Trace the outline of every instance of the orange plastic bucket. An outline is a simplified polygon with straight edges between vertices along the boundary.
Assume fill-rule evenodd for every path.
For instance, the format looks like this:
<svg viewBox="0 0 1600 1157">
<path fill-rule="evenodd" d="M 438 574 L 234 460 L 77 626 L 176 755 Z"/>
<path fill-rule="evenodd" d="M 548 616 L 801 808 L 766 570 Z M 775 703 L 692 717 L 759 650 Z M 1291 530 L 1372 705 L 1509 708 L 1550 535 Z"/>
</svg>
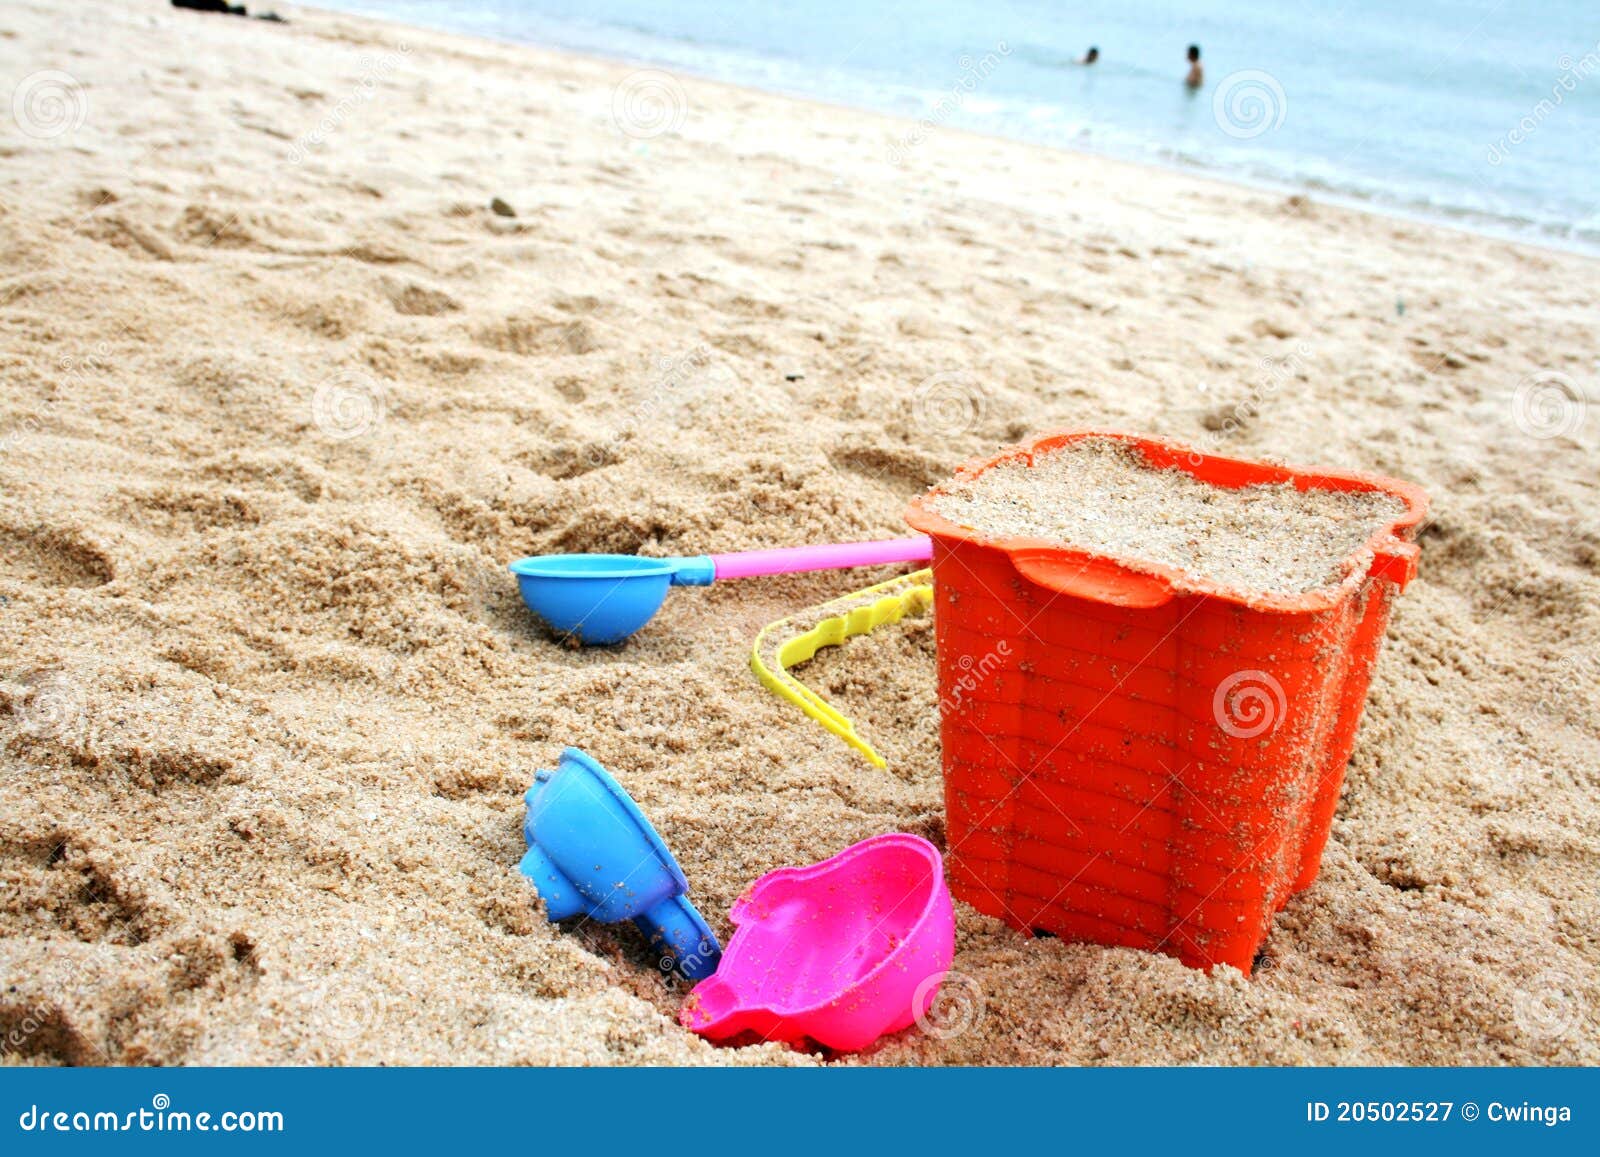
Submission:
<svg viewBox="0 0 1600 1157">
<path fill-rule="evenodd" d="M 1344 562 L 1341 582 L 1309 593 L 1273 596 L 1234 590 L 1162 566 L 1070 549 L 1040 539 L 984 537 L 942 518 L 928 506 L 940 488 L 910 504 L 906 521 L 932 538 L 949 875 L 956 897 L 1021 929 L 1164 952 L 1196 967 L 1227 963 L 1248 972 L 1278 909 L 1316 877 L 1394 596 L 1415 576 L 1419 549 L 1411 540 L 1426 510 L 1426 495 L 1412 484 L 1374 476 L 1299 469 L 1206 454 L 1163 440 L 1089 429 L 1049 433 L 959 470 L 961 478 L 1086 437 L 1117 439 L 1142 452 L 1153 467 L 1178 469 L 1219 487 L 1288 482 L 1302 489 L 1382 490 L 1405 503 L 1405 513 Z"/>
</svg>

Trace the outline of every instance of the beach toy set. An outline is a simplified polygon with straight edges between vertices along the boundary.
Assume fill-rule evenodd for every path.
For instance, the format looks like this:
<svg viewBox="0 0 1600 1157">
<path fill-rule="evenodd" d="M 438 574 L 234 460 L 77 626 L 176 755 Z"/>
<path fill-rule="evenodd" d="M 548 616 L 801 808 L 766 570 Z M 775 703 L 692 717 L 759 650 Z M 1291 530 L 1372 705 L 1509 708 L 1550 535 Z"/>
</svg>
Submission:
<svg viewBox="0 0 1600 1157">
<path fill-rule="evenodd" d="M 817 866 L 781 869 L 761 878 L 735 905 L 731 917 L 737 929 L 726 954 L 690 899 L 682 870 L 630 795 L 591 756 L 569 747 L 554 771 L 539 771 L 526 797 L 524 874 L 539 892 L 552 923 L 581 916 L 603 923 L 633 920 L 667 968 L 699 982 L 680 1017 L 687 1028 L 718 1041 L 752 1035 L 797 1044 L 809 1039 L 836 1050 L 858 1050 L 915 1022 L 932 1005 L 953 954 L 955 917 L 939 851 L 922 838 L 897 832 L 863 841 Z M 510 564 L 524 602 L 546 625 L 586 645 L 619 644 L 653 618 L 671 586 L 703 586 L 721 580 L 928 560 L 931 540 L 916 538 L 659 559 L 589 554 L 528 557 Z M 772 670 L 752 660 L 764 682 L 883 765 L 846 719 L 789 675 L 784 666 L 932 602 L 926 572 L 869 589 L 868 606 L 858 606 L 863 591 L 839 601 L 853 603 L 778 647 Z"/>
<path fill-rule="evenodd" d="M 587 644 L 619 643 L 650 620 L 671 586 L 804 571 L 932 560 L 932 566 L 801 611 L 761 630 L 750 663 L 762 683 L 881 768 L 885 762 L 848 719 L 789 672 L 820 649 L 934 608 L 948 866 L 928 841 L 898 832 L 872 838 L 808 868 L 783 868 L 759 879 L 734 906 L 726 952 L 688 900 L 684 874 L 626 792 L 595 761 L 572 749 L 529 790 L 525 871 L 544 898 L 551 918 L 632 919 L 675 968 L 698 983 L 679 1019 L 710 1039 L 812 1040 L 846 1051 L 913 1024 L 930 1006 L 953 957 L 952 895 L 1022 931 L 1163 952 L 1197 968 L 1228 964 L 1248 973 L 1278 910 L 1316 878 L 1393 600 L 1416 574 L 1426 497 L 1415 485 L 1370 475 L 1306 470 L 1208 454 L 1168 441 L 1086 429 L 1047 434 L 961 468 L 954 480 L 913 501 L 905 515 L 919 538 L 663 559 L 608 555 L 543 556 L 512 563 L 525 603 L 549 625 Z M 1083 438 L 1114 441 L 1153 468 L 1224 490 L 1265 485 L 1389 496 L 1396 514 L 1339 563 L 1337 581 L 1296 594 L 1248 590 L 1134 557 L 1071 547 L 1045 538 L 989 536 L 946 519 L 934 506 L 947 489 L 1000 466 L 1024 465 Z"/>
</svg>

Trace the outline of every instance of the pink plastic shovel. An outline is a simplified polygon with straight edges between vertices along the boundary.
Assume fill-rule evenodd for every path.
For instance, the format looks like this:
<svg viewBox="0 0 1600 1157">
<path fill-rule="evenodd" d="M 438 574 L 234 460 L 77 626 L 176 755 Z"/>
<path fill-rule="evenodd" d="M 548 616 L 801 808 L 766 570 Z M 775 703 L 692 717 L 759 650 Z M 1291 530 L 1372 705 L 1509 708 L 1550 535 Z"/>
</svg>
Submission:
<svg viewBox="0 0 1600 1157">
<path fill-rule="evenodd" d="M 524 603 L 550 626 L 589 645 L 622 642 L 654 616 L 671 585 L 706 586 L 717 580 L 919 561 L 931 558 L 931 540 L 923 537 L 847 544 L 833 544 L 672 558 L 646 558 L 624 555 L 588 554 L 535 556 L 514 561 L 508 568 L 517 577 Z"/>
<path fill-rule="evenodd" d="M 953 908 L 939 852 L 930 842 L 911 834 L 893 833 L 869 838 L 814 866 L 780 868 L 758 879 L 735 904 L 730 914 L 735 930 L 714 976 L 697 984 L 679 1015 L 680 1022 L 695 1032 L 720 1041 L 751 1031 L 763 1039 L 798 1043 L 808 1038 L 842 1052 L 862 1049 L 884 1034 L 908 1027 L 927 1012 L 951 963 L 954 943 Z"/>
</svg>

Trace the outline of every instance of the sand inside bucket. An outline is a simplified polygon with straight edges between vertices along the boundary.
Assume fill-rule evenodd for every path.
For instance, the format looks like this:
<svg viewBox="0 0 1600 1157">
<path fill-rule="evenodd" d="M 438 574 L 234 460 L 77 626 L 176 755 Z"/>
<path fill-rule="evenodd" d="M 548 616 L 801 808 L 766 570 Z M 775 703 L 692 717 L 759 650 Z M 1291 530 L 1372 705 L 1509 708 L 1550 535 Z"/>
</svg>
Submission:
<svg viewBox="0 0 1600 1157">
<path fill-rule="evenodd" d="M 1032 463 L 1008 462 L 946 486 L 930 503 L 937 514 L 988 537 L 1035 537 L 1123 559 L 1156 563 L 1247 592 L 1304 593 L 1340 580 L 1342 563 L 1405 510 L 1403 502 L 1386 493 L 1297 489 L 1289 483 L 1229 489 L 1203 482 L 1178 469 L 1154 469 L 1136 448 L 1110 438 L 1085 438 L 1036 456 Z"/>
</svg>

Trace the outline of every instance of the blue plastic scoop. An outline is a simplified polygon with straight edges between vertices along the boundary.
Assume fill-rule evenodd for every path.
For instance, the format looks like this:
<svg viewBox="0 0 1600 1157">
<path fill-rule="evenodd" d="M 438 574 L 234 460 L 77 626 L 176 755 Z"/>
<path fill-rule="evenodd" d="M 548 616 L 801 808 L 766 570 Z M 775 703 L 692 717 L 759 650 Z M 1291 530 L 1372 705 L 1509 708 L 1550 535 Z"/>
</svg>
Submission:
<svg viewBox="0 0 1600 1157">
<path fill-rule="evenodd" d="M 539 770 L 527 794 L 524 834 L 528 849 L 518 868 L 536 887 L 552 923 L 584 914 L 602 924 L 631 919 L 650 942 L 664 969 L 672 968 L 697 981 L 714 973 L 721 956 L 720 944 L 706 922 L 687 897 L 688 885 L 679 865 L 633 799 L 597 761 L 575 747 L 563 750 L 556 770 Z"/>
<path fill-rule="evenodd" d="M 647 623 L 662 603 L 670 585 L 705 586 L 717 580 L 906 562 L 923 562 L 931 557 L 931 541 L 926 537 L 838 544 L 658 559 L 624 555 L 592 554 L 534 556 L 512 562 L 508 568 L 517 578 L 524 603 L 551 627 L 588 645 L 621 642 Z"/>
</svg>

